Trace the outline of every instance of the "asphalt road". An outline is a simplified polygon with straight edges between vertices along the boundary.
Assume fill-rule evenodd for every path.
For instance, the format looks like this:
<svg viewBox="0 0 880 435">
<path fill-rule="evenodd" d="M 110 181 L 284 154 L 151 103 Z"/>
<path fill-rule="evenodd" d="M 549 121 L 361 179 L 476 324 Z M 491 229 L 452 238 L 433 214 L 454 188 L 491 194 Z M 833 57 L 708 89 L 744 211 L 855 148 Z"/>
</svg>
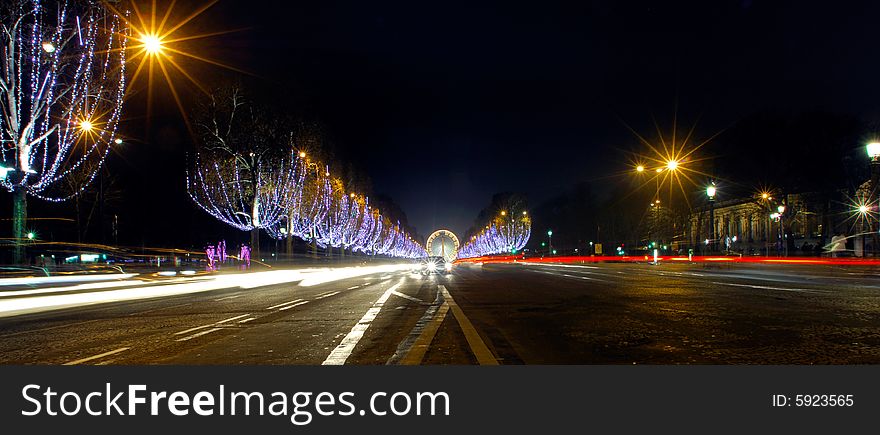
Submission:
<svg viewBox="0 0 880 435">
<path fill-rule="evenodd" d="M 236 274 L 238 281 L 211 281 L 206 276 L 147 282 L 129 279 L 93 287 L 33 288 L 44 293 L 0 292 L 0 364 L 17 364 L 875 364 L 880 361 L 880 269 L 799 265 L 739 265 L 710 267 L 694 264 L 596 264 L 582 265 L 488 264 L 458 266 L 450 275 L 421 277 L 402 270 L 326 277 L 321 273 L 264 281 L 258 275 Z M 38 305 L 57 293 L 86 300 L 43 309 Z M 155 292 L 197 286 L 198 290 L 152 297 Z M 32 308 L 11 312 L 8 305 L 21 302 Z M 134 298 L 124 296 L 131 288 L 146 292 Z"/>
</svg>

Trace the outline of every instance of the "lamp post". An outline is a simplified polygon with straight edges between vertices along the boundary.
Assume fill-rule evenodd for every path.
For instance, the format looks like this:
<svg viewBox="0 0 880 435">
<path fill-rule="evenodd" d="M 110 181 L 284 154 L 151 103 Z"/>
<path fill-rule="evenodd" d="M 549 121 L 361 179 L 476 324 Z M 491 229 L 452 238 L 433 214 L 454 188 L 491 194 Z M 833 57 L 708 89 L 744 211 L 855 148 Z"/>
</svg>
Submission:
<svg viewBox="0 0 880 435">
<path fill-rule="evenodd" d="M 710 223 L 711 227 L 710 238 L 710 252 L 714 250 L 714 246 L 716 235 L 714 209 L 715 198 L 717 191 L 717 189 L 714 181 L 711 181 L 709 185 L 707 186 L 706 191 L 710 207 Z"/>
<path fill-rule="evenodd" d="M 871 161 L 870 165 L 871 173 L 870 194 L 867 203 L 869 206 L 878 199 L 878 183 L 880 183 L 880 142 L 871 142 L 866 145 L 866 151 Z M 880 222 L 878 222 L 878 229 L 874 228 L 874 222 L 869 220 L 869 228 L 872 233 L 872 255 L 877 256 L 878 236 L 878 230 L 880 227 Z M 870 219 L 869 214 L 867 219 Z"/>
<path fill-rule="evenodd" d="M 548 254 L 552 254 L 554 252 L 552 246 L 552 234 L 553 234 L 552 230 L 548 230 L 547 232 L 548 238 Z"/>
<path fill-rule="evenodd" d="M 779 221 L 779 240 L 783 247 L 782 252 L 784 252 L 784 256 L 787 256 L 788 250 L 786 237 L 784 227 L 784 213 L 786 209 L 785 205 L 781 204 L 777 208 L 778 215 Z"/>
</svg>

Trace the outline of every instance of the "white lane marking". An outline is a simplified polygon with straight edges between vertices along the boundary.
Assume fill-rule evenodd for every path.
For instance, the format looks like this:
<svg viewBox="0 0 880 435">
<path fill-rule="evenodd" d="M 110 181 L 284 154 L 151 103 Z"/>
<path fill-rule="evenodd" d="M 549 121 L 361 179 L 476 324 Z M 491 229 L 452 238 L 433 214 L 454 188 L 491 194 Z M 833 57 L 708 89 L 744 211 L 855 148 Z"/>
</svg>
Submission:
<svg viewBox="0 0 880 435">
<path fill-rule="evenodd" d="M 222 301 L 237 298 L 241 296 L 240 294 L 238 295 L 234 295 L 220 298 L 213 300 L 216 301 Z"/>
<path fill-rule="evenodd" d="M 271 306 L 265 309 L 270 310 L 287 305 L 296 303 L 301 301 L 304 299 L 297 299 L 290 301 Z"/>
<path fill-rule="evenodd" d="M 326 295 L 330 293 L 332 293 L 332 291 L 326 291 L 328 292 L 323 292 L 316 295 L 319 299 L 322 296 Z"/>
<path fill-rule="evenodd" d="M 347 288 L 347 290 L 351 290 L 356 289 L 360 287 L 360 285 L 358 285 L 351 287 Z"/>
<path fill-rule="evenodd" d="M 330 292 L 316 297 L 316 300 L 318 300 L 329 297 L 333 296 L 340 293 L 340 291 L 336 291 L 334 292 Z"/>
<path fill-rule="evenodd" d="M 112 355 L 128 350 L 131 347 L 124 347 L 96 355 L 68 362 L 62 365 L 75 365 L 90 361 Z"/>
<path fill-rule="evenodd" d="M 827 293 L 827 291 L 820 290 L 816 289 L 792 288 L 787 288 L 766 286 L 743 284 L 732 283 L 718 282 L 712 282 L 712 284 L 725 285 L 730 286 L 750 288 L 756 289 L 769 290 L 789 291 L 798 292 Z"/>
<path fill-rule="evenodd" d="M 562 276 L 573 278 L 585 279 L 598 281 L 601 282 L 609 283 L 610 281 L 605 280 L 597 278 L 584 276 L 579 276 L 566 274 L 562 274 Z"/>
<path fill-rule="evenodd" d="M 299 306 L 309 303 L 309 301 L 301 301 L 278 309 L 278 311 L 284 311 Z"/>
<path fill-rule="evenodd" d="M 406 278 L 402 278 L 398 283 L 388 288 L 382 295 L 368 310 L 358 322 L 326 358 L 322 365 L 343 365 L 372 322 L 379 313 L 384 304 L 394 291 L 402 285 Z"/>
<path fill-rule="evenodd" d="M 249 316 L 250 314 L 246 314 L 237 316 L 210 324 L 199 326 L 182 331 L 176 333 L 173 335 L 182 335 L 194 331 L 201 329 L 207 328 L 220 325 L 224 323 L 239 319 L 245 317 Z"/>
<path fill-rule="evenodd" d="M 426 303 L 420 299 L 407 295 L 397 291 L 393 291 L 392 294 L 399 297 L 407 299 L 414 302 L 421 303 Z"/>
<path fill-rule="evenodd" d="M 255 317 L 251 317 L 246 319 L 241 320 L 237 323 L 242 324 L 255 320 L 257 318 Z"/>
<path fill-rule="evenodd" d="M 221 330 L 223 328 L 213 328 L 208 330 L 199 332 L 195 334 L 175 340 L 178 342 L 181 342 L 190 340 L 207 334 Z"/>
</svg>

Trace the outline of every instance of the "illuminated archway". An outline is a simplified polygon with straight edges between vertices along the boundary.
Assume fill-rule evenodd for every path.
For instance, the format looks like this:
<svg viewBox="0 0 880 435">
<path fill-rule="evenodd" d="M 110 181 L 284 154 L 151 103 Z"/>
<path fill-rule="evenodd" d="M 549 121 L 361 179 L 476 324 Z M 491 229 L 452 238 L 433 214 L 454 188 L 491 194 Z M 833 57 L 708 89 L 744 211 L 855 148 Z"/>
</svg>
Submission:
<svg viewBox="0 0 880 435">
<path fill-rule="evenodd" d="M 425 246 L 429 256 L 442 256 L 448 261 L 454 260 L 457 256 L 460 245 L 459 240 L 452 231 L 441 229 L 432 233 L 428 238 Z M 447 242 L 448 239 L 451 243 Z"/>
</svg>

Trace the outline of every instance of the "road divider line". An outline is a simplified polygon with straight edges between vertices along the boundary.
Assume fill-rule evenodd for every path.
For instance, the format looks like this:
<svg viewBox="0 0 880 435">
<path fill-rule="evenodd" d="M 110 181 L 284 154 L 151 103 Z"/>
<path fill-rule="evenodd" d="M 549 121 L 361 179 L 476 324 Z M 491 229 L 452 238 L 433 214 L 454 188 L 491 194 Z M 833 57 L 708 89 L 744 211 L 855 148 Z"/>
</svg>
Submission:
<svg viewBox="0 0 880 435">
<path fill-rule="evenodd" d="M 278 311 L 284 311 L 290 309 L 309 303 L 309 301 L 302 301 L 291 305 L 288 305 L 284 307 L 278 309 Z"/>
<path fill-rule="evenodd" d="M 69 365 L 76 365 L 90 361 L 102 358 L 108 356 L 117 354 L 125 351 L 130 349 L 130 347 L 123 347 L 110 351 L 106 352 L 96 355 L 72 361 L 62 364 L 66 366 Z"/>
<path fill-rule="evenodd" d="M 360 287 L 360 285 L 355 285 L 357 286 L 353 286 L 346 289 L 348 290 L 351 290 L 356 289 Z"/>
<path fill-rule="evenodd" d="M 299 298 L 301 299 L 297 299 L 290 301 L 282 303 L 268 307 L 266 310 L 270 310 L 291 304 L 294 304 L 303 300 L 303 299 Z"/>
<path fill-rule="evenodd" d="M 256 319 L 256 317 L 249 317 L 249 318 L 241 320 L 237 323 L 242 324 L 247 323 Z"/>
<path fill-rule="evenodd" d="M 322 365 L 343 365 L 351 354 L 353 350 L 373 321 L 379 313 L 387 300 L 395 290 L 401 286 L 405 280 L 403 277 L 399 282 L 388 288 L 372 306 L 367 311 L 358 322 L 326 358 Z"/>
<path fill-rule="evenodd" d="M 445 300 L 447 304 L 449 304 L 454 316 L 458 322 L 473 353 L 480 365 L 498 365 L 499 363 L 472 324 L 443 285 L 439 285 Z"/>
<path fill-rule="evenodd" d="M 329 292 L 321 295 L 315 298 L 317 300 L 318 300 L 334 296 L 335 295 L 340 293 L 340 291 L 337 291 L 333 292 Z"/>
</svg>

